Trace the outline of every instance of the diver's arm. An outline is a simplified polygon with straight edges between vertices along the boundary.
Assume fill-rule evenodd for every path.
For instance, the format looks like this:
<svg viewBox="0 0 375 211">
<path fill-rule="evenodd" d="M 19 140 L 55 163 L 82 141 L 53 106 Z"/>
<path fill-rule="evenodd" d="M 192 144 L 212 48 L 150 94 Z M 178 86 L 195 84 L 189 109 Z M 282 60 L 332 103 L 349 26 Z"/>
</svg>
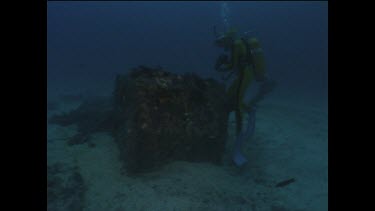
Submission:
<svg viewBox="0 0 375 211">
<path fill-rule="evenodd" d="M 231 57 L 230 62 L 229 64 L 225 64 L 223 68 L 226 70 L 235 69 L 233 68 L 238 67 L 239 62 L 240 46 L 241 45 L 240 41 L 235 41 L 234 46 L 232 49 Z"/>
<path fill-rule="evenodd" d="M 219 72 L 226 72 L 230 71 L 228 69 L 224 69 L 223 66 L 224 65 L 230 62 L 227 60 L 229 60 L 227 55 L 223 54 L 219 56 L 215 64 L 215 70 Z"/>
</svg>

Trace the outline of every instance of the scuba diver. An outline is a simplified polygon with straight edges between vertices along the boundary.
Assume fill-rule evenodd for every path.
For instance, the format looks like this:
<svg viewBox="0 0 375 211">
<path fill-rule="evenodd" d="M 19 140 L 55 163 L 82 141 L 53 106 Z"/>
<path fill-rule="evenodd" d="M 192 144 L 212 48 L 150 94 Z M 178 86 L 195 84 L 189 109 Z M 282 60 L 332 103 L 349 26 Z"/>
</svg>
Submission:
<svg viewBox="0 0 375 211">
<path fill-rule="evenodd" d="M 237 76 L 227 90 L 227 94 L 230 100 L 229 110 L 235 112 L 236 126 L 236 139 L 233 160 L 237 166 L 241 166 L 247 162 L 247 159 L 241 154 L 241 148 L 244 141 L 252 136 L 255 126 L 255 119 L 256 103 L 263 99 L 264 95 L 270 92 L 273 88 L 275 84 L 273 81 L 269 80 L 266 74 L 264 57 L 262 49 L 259 42 L 256 38 L 240 38 L 236 37 L 236 29 L 231 29 L 221 36 L 217 36 L 216 29 L 215 27 L 215 34 L 216 36 L 215 45 L 222 48 L 230 53 L 230 57 L 225 54 L 219 56 L 215 64 L 215 70 L 219 72 L 229 72 L 227 79 L 234 74 Z M 257 95 L 247 103 L 244 102 L 244 98 L 247 89 L 254 80 L 260 83 Z M 248 122 L 247 126 L 243 131 L 243 122 L 244 112 L 246 112 Z"/>
</svg>

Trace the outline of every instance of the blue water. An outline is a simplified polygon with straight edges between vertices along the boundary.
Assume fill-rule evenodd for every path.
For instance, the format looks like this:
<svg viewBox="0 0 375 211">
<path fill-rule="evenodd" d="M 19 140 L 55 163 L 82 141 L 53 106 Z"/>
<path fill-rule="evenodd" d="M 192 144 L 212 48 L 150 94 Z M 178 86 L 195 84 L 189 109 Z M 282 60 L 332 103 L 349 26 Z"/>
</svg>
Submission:
<svg viewBox="0 0 375 211">
<path fill-rule="evenodd" d="M 255 139 L 244 152 L 250 164 L 257 167 L 249 167 L 240 174 L 236 168 L 227 170 L 228 178 L 242 178 L 230 186 L 234 187 L 244 185 L 250 181 L 264 180 L 274 184 L 290 177 L 286 169 L 295 170 L 296 182 L 285 188 L 286 192 L 278 192 L 281 198 L 273 199 L 274 192 L 267 192 L 268 185 L 258 186 L 268 196 L 265 205 L 255 205 L 242 198 L 256 188 L 236 189 L 238 195 L 229 199 L 224 197 L 226 189 L 224 184 L 219 181 L 214 190 L 223 192 L 214 194 L 205 205 L 198 205 L 186 197 L 195 195 L 190 192 L 180 197 L 189 202 L 192 210 L 315 210 L 327 210 L 327 140 L 328 60 L 328 3 L 324 1 L 304 2 L 267 2 L 227 2 L 224 9 L 223 2 L 210 1 L 206 2 L 158 2 L 154 1 L 146 2 L 103 2 L 97 1 L 91 2 L 54 1 L 48 2 L 47 13 L 47 45 L 48 99 L 55 99 L 64 94 L 112 95 L 115 76 L 119 73 L 126 73 L 132 68 L 142 65 L 153 67 L 159 65 L 169 72 L 184 73 L 192 72 L 202 77 L 221 80 L 221 75 L 214 70 L 214 62 L 222 50 L 214 45 L 214 25 L 220 33 L 228 26 L 236 27 L 240 33 L 251 31 L 250 35 L 258 38 L 264 51 L 268 75 L 277 82 L 276 88 L 267 100 L 272 100 L 257 111 L 257 127 L 255 131 Z M 151 206 L 139 207 L 139 200 L 137 205 L 113 205 L 114 209 L 102 208 L 106 205 L 88 205 L 82 210 L 152 210 Z M 186 201 L 154 205 L 155 210 L 186 210 Z M 56 140 L 50 146 L 56 151 L 49 151 L 49 156 L 54 158 L 67 156 L 59 148 Z M 289 157 L 288 151 L 279 156 L 273 150 L 278 147 L 289 147 L 290 153 L 301 153 L 301 157 Z M 48 134 L 57 138 L 57 134 L 72 134 L 65 129 L 53 128 L 49 125 Z M 195 181 L 204 180 L 204 174 L 216 177 L 215 173 L 203 172 Z M 303 106 L 294 111 L 294 102 L 299 102 Z M 215 201 L 215 197 L 223 197 L 229 202 Z M 161 194 L 163 201 L 174 201 L 170 198 Z M 289 162 L 291 167 L 277 167 Z M 139 196 L 142 202 L 141 190 L 132 197 Z M 85 204 L 94 201 L 90 196 Z M 312 104 L 319 106 L 309 111 Z M 132 204 L 130 195 L 127 204 Z M 134 180 L 125 179 L 127 184 Z M 293 148 L 295 143 L 301 148 Z M 273 140 L 276 144 L 268 146 Z M 160 177 L 169 178 L 168 174 Z M 302 195 L 306 198 L 295 198 Z M 256 152 L 257 147 L 263 149 Z M 172 189 L 179 186 L 171 185 Z M 308 178 L 304 182 L 301 178 Z"/>
<path fill-rule="evenodd" d="M 160 65 L 169 71 L 176 72 L 194 72 L 202 76 L 218 78 L 218 74 L 214 71 L 213 66 L 215 59 L 221 50 L 213 45 L 213 26 L 216 25 L 219 30 L 224 28 L 221 13 L 221 2 L 211 2 L 48 2 L 48 23 L 47 27 L 48 39 L 48 81 L 49 91 L 56 89 L 63 91 L 70 91 L 70 89 L 95 90 L 99 87 L 104 90 L 109 91 L 112 87 L 112 82 L 116 73 L 123 73 L 138 65 Z M 328 72 L 328 7 L 327 2 L 228 2 L 230 25 L 235 27 L 241 32 L 252 30 L 252 34 L 260 40 L 264 48 L 269 74 L 280 83 L 279 90 L 297 90 L 301 93 L 306 93 L 323 98 L 327 96 Z M 65 85 L 69 80 L 69 87 Z"/>
</svg>

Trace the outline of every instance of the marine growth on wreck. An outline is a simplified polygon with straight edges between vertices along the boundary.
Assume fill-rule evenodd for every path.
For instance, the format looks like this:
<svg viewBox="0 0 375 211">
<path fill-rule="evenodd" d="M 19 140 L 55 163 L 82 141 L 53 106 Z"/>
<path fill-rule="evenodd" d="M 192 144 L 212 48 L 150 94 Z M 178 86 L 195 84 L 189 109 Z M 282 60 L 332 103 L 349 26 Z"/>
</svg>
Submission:
<svg viewBox="0 0 375 211">
<path fill-rule="evenodd" d="M 203 161 L 219 164 L 221 162 L 225 147 L 227 135 L 227 125 L 229 112 L 224 85 L 212 79 L 203 79 L 193 74 L 180 75 L 171 73 L 160 68 L 152 68 L 141 66 L 131 70 L 128 74 L 121 74 L 116 77 L 112 97 L 85 101 L 77 109 L 65 114 L 56 115 L 51 118 L 50 122 L 64 125 L 77 124 L 78 128 L 77 135 L 68 140 L 68 144 L 81 144 L 86 142 L 90 134 L 101 131 L 109 132 L 114 138 L 120 151 L 120 158 L 129 174 L 152 170 L 174 160 L 181 160 L 197 162 Z"/>
</svg>

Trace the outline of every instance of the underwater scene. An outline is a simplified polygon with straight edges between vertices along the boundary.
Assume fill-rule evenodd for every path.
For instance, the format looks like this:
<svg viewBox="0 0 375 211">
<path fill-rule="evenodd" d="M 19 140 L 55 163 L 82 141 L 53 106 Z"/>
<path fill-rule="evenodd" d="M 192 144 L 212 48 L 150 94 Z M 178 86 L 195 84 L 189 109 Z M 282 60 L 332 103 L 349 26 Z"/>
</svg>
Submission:
<svg viewBox="0 0 375 211">
<path fill-rule="evenodd" d="M 47 6 L 47 211 L 274 211 L 328 211 L 328 2 L 321 1 L 129 1 L 48 1 Z"/>
</svg>

